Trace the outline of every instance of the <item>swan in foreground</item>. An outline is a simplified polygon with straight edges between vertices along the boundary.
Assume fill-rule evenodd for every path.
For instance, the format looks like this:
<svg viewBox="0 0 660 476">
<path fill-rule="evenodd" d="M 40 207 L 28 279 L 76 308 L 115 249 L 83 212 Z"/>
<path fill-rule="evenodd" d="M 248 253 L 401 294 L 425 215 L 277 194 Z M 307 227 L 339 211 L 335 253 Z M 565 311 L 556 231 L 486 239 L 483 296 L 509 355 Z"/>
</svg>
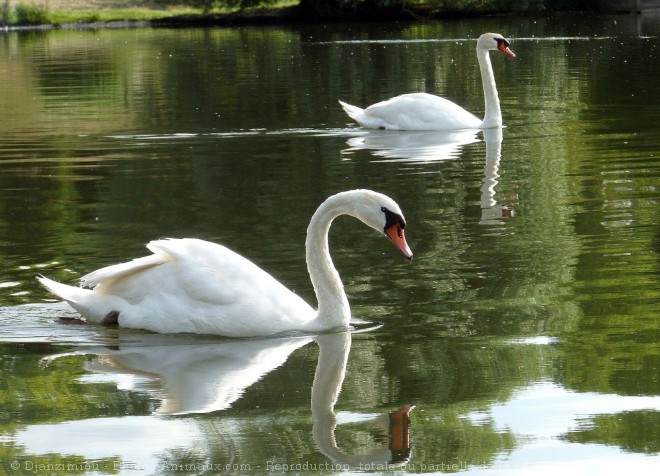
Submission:
<svg viewBox="0 0 660 476">
<path fill-rule="evenodd" d="M 317 311 L 270 275 L 250 261 L 221 245 L 196 239 L 171 239 L 152 241 L 147 246 L 152 255 L 97 270 L 81 278 L 81 287 L 65 285 L 42 276 L 37 279 L 49 290 L 66 301 L 90 322 L 164 333 L 187 333 L 210 334 L 234 337 L 267 336 L 291 331 L 316 332 L 337 328 L 348 328 L 350 320 L 350 309 L 342 283 L 329 255 L 328 234 L 331 223 L 340 214 L 350 215 L 389 237 L 396 247 L 410 260 L 413 256 L 404 236 L 405 220 L 399 207 L 390 197 L 368 190 L 353 190 L 333 195 L 318 207 L 308 226 L 305 246 L 307 266 L 318 302 Z"/>
<path fill-rule="evenodd" d="M 374 129 L 401 130 L 441 130 L 486 129 L 502 126 L 502 117 L 496 85 L 489 54 L 489 50 L 498 50 L 511 57 L 516 55 L 510 50 L 508 40 L 496 33 L 485 33 L 479 37 L 476 48 L 478 61 L 481 73 L 485 100 L 485 114 L 483 121 L 458 105 L 446 99 L 426 93 L 416 93 L 404 94 L 372 105 L 364 109 L 339 101 L 346 113 L 363 127 Z"/>
</svg>

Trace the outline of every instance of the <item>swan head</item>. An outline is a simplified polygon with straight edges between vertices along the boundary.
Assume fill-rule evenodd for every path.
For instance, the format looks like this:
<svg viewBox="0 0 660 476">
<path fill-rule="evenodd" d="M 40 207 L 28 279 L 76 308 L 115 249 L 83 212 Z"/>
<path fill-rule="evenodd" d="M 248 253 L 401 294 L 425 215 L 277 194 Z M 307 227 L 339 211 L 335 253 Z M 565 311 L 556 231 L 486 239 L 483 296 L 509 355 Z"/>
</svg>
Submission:
<svg viewBox="0 0 660 476">
<path fill-rule="evenodd" d="M 492 50 L 498 50 L 511 57 L 515 57 L 515 54 L 511 51 L 509 47 L 510 45 L 509 41 L 500 34 L 494 33 L 485 33 L 478 38 L 477 45 L 477 50 L 483 50 L 487 51 Z"/>
<path fill-rule="evenodd" d="M 357 190 L 352 192 L 346 192 L 354 196 L 350 200 L 353 205 L 353 209 L 349 214 L 353 216 L 372 228 L 380 232 L 385 234 L 402 253 L 402 254 L 411 261 L 413 254 L 406 241 L 404 231 L 406 224 L 403 214 L 398 204 L 392 199 L 386 195 L 368 190 Z"/>
</svg>

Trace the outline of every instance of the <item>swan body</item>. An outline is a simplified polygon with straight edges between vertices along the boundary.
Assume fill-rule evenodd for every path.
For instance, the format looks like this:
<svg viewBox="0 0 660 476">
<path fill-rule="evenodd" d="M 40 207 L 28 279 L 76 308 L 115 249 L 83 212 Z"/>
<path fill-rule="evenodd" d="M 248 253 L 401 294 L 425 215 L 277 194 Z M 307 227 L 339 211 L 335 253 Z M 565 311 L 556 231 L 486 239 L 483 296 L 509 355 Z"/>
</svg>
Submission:
<svg viewBox="0 0 660 476">
<path fill-rule="evenodd" d="M 265 336 L 295 331 L 316 332 L 350 325 L 350 310 L 342 283 L 330 257 L 328 246 L 328 232 L 333 219 L 342 214 L 354 216 L 372 228 L 385 233 L 408 259 L 413 258 L 404 236 L 405 221 L 398 205 L 390 197 L 368 190 L 354 190 L 333 195 L 320 205 L 311 220 L 307 230 L 306 249 L 307 266 L 318 301 L 316 310 L 265 271 L 247 259 L 221 245 L 197 239 L 164 239 L 150 242 L 146 247 L 154 254 L 125 263 L 109 266 L 90 273 L 81 279 L 81 287 L 70 286 L 39 276 L 39 280 L 46 288 L 66 301 L 90 322 L 140 329 L 163 333 L 189 333 L 221 335 L 231 337 Z"/>
<path fill-rule="evenodd" d="M 498 50 L 512 57 L 516 55 L 509 49 L 509 43 L 501 34 L 485 33 L 478 38 L 476 52 L 481 73 L 485 104 L 485 114 L 482 120 L 458 105 L 446 99 L 426 93 L 414 93 L 404 94 L 372 105 L 364 109 L 339 101 L 346 113 L 363 127 L 374 129 L 401 130 L 442 130 L 485 129 L 503 126 L 498 94 L 489 54 L 489 50 Z"/>
</svg>

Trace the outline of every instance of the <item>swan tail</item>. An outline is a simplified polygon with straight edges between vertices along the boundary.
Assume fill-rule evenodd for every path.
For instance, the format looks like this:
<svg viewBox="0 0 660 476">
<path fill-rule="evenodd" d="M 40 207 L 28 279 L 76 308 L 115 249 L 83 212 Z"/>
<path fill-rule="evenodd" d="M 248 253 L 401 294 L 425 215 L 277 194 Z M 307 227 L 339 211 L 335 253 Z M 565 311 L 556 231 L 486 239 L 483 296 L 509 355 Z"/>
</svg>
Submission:
<svg viewBox="0 0 660 476">
<path fill-rule="evenodd" d="M 364 112 L 364 109 L 344 102 L 345 101 L 339 101 L 339 103 L 349 117 L 359 124 L 362 124 Z"/>
<path fill-rule="evenodd" d="M 372 116 L 367 110 L 348 104 L 340 100 L 339 102 L 342 107 L 349 117 L 356 121 L 360 126 L 371 129 L 386 129 L 391 128 L 386 125 L 383 120 L 377 117 Z"/>
<path fill-rule="evenodd" d="M 44 287 L 52 293 L 63 299 L 73 306 L 74 304 L 79 303 L 93 291 L 90 290 L 63 284 L 42 276 L 38 276 L 37 279 Z"/>
<path fill-rule="evenodd" d="M 124 308 L 125 304 L 118 298 L 111 296 L 100 296 L 92 290 L 63 284 L 42 276 L 38 276 L 37 279 L 47 290 L 66 301 L 72 307 L 90 322 L 97 323 L 107 323 L 109 318 L 113 312 L 116 313 L 115 318 L 119 315 L 119 310 Z"/>
<path fill-rule="evenodd" d="M 359 122 L 359 117 L 364 113 L 364 109 L 349 104 L 339 100 L 339 103 L 348 116 L 355 120 Z"/>
</svg>

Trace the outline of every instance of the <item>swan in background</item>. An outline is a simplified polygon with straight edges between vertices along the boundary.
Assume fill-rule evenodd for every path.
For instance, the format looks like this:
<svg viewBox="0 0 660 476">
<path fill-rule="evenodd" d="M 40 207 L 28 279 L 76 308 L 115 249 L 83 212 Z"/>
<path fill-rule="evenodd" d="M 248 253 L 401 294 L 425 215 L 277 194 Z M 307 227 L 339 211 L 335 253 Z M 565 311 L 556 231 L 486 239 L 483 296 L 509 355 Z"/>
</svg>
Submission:
<svg viewBox="0 0 660 476">
<path fill-rule="evenodd" d="M 437 96 L 425 93 L 416 93 L 404 94 L 372 105 L 364 109 L 339 101 L 346 113 L 363 127 L 374 129 L 409 130 L 450 130 L 495 128 L 502 126 L 501 110 L 494 76 L 489 54 L 489 50 L 498 50 L 511 57 L 516 55 L 510 50 L 508 40 L 496 33 L 485 33 L 479 37 L 476 48 L 478 61 L 481 72 L 485 103 L 485 113 L 483 121 L 451 101 Z"/>
<path fill-rule="evenodd" d="M 153 241 L 147 245 L 152 255 L 97 270 L 83 277 L 80 284 L 91 289 L 62 284 L 41 276 L 37 278 L 45 287 L 66 301 L 89 321 L 163 333 L 189 333 L 221 335 L 231 337 L 248 337 L 273 335 L 291 331 L 316 332 L 337 328 L 348 328 L 350 321 L 350 309 L 342 283 L 329 255 L 328 234 L 331 223 L 339 215 L 346 214 L 354 217 L 387 236 L 409 260 L 413 256 L 404 236 L 405 220 L 399 207 L 390 197 L 368 190 L 353 190 L 333 195 L 321 204 L 313 215 L 307 230 L 306 247 L 307 268 L 317 297 L 318 309 L 313 308 L 269 274 L 250 261 L 221 245 L 196 239 L 172 239 Z"/>
</svg>

